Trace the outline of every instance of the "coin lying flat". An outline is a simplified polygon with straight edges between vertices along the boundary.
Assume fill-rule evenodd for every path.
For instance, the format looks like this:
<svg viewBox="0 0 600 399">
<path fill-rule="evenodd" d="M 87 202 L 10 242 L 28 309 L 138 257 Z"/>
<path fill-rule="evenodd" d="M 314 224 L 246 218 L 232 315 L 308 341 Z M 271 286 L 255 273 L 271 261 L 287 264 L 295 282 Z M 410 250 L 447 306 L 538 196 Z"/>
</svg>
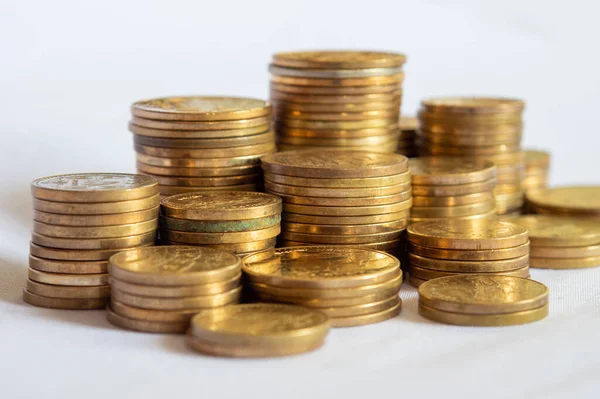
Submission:
<svg viewBox="0 0 600 399">
<path fill-rule="evenodd" d="M 425 247 L 409 242 L 409 249 L 410 253 L 424 257 L 439 259 L 466 261 L 487 261 L 502 260 L 521 257 L 530 253 L 530 242 L 518 246 L 504 249 L 486 250 L 466 250 L 444 249 Z"/>
<path fill-rule="evenodd" d="M 107 238 L 93 238 L 89 239 L 81 238 L 68 238 L 52 237 L 32 232 L 31 237 L 31 241 L 39 246 L 60 249 L 91 250 L 113 250 L 126 249 L 132 247 L 141 246 L 154 245 L 156 238 L 156 231 L 131 236 Z"/>
<path fill-rule="evenodd" d="M 398 121 L 390 123 L 388 126 L 374 128 L 356 129 L 320 129 L 316 131 L 312 129 L 291 128 L 281 124 L 276 124 L 276 130 L 281 136 L 290 137 L 332 139 L 342 139 L 363 138 L 377 136 L 387 135 L 398 132 Z"/>
<path fill-rule="evenodd" d="M 270 83 L 271 92 L 275 91 L 288 93 L 296 95 L 325 95 L 329 96 L 352 95 L 359 95 L 384 94 L 396 93 L 402 89 L 401 83 L 394 83 L 387 85 L 365 86 L 334 86 L 330 87 L 324 86 L 312 86 L 292 85 L 283 83 L 271 82 Z"/>
<path fill-rule="evenodd" d="M 557 258 L 543 258 L 533 257 L 530 259 L 530 263 L 531 267 L 535 268 L 552 269 L 569 269 L 584 268 L 595 267 L 600 266 L 600 256 L 592 256 L 594 257 L 578 258 L 568 258 L 563 259 Z"/>
<path fill-rule="evenodd" d="M 403 193 L 408 191 L 412 188 L 410 182 L 401 183 L 390 186 L 385 186 L 362 188 L 342 188 L 314 187 L 310 186 L 306 187 L 287 185 L 275 183 L 265 179 L 265 189 L 283 194 L 297 196 L 321 197 L 346 198 L 388 196 Z"/>
<path fill-rule="evenodd" d="M 190 348 L 206 355 L 230 357 L 259 358 L 289 356 L 311 351 L 316 350 L 324 344 L 324 340 L 311 342 L 305 339 L 300 343 L 292 345 L 269 345 L 253 346 L 233 344 L 226 345 L 204 340 L 200 340 L 188 335 L 186 342 Z"/>
<path fill-rule="evenodd" d="M 269 65 L 269 72 L 274 75 L 281 76 L 303 77 L 312 78 L 338 78 L 342 79 L 347 78 L 356 78 L 371 77 L 395 75 L 402 72 L 401 66 L 391 67 L 372 68 L 350 69 L 304 69 L 281 67 L 274 64 Z"/>
<path fill-rule="evenodd" d="M 526 197 L 528 202 L 533 206 L 562 213 L 584 214 L 595 215 L 600 214 L 600 186 L 585 186 L 581 187 L 564 187 L 535 190 L 527 193 Z"/>
<path fill-rule="evenodd" d="M 481 182 L 457 185 L 413 185 L 412 188 L 414 196 L 433 196 L 435 197 L 460 196 L 491 191 L 496 187 L 496 179 L 494 178 Z"/>
<path fill-rule="evenodd" d="M 67 215 L 95 215 L 118 214 L 141 211 L 157 207 L 160 203 L 160 196 L 156 194 L 150 197 L 135 200 L 92 203 L 84 203 L 62 202 L 49 201 L 36 198 L 33 198 L 33 208 L 38 211 Z"/>
<path fill-rule="evenodd" d="M 278 196 L 282 198 L 285 204 L 283 205 L 293 204 L 328 207 L 364 207 L 373 205 L 396 204 L 404 204 L 404 209 L 408 209 L 412 206 L 411 190 L 403 191 L 399 193 L 395 194 L 377 196 L 357 197 L 314 197 L 308 196 L 292 195 L 270 190 L 268 184 L 265 184 L 266 190 L 270 193 Z"/>
<path fill-rule="evenodd" d="M 422 101 L 422 106 L 429 111 L 436 112 L 467 114 L 470 116 L 491 113 L 516 113 L 520 112 L 524 109 L 525 104 L 522 100 L 506 98 L 467 97 L 449 97 L 447 98 L 438 98 L 426 99 Z"/>
<path fill-rule="evenodd" d="M 319 308 L 318 310 L 322 312 L 332 319 L 337 319 L 341 318 L 348 323 L 352 317 L 357 323 L 360 316 L 364 316 L 368 319 L 372 319 L 374 317 L 366 315 L 371 315 L 388 310 L 398 304 L 399 300 L 400 300 L 396 292 L 394 295 L 383 300 L 360 305 L 350 306 L 331 307 Z"/>
<path fill-rule="evenodd" d="M 339 179 L 317 178 L 306 178 L 282 175 L 270 173 L 264 173 L 265 179 L 274 183 L 295 186 L 333 188 L 369 188 L 387 186 L 391 186 L 410 182 L 410 173 L 406 172 L 389 176 L 366 178 L 353 178 Z"/>
<path fill-rule="evenodd" d="M 504 326 L 524 324 L 538 321 L 546 317 L 549 312 L 549 303 L 538 308 L 510 313 L 490 314 L 475 314 L 448 312 L 436 309 L 423 305 L 419 305 L 419 314 L 431 320 L 447 324 L 470 326 Z"/>
<path fill-rule="evenodd" d="M 106 226 L 128 224 L 143 222 L 156 219 L 158 216 L 159 206 L 150 209 L 125 213 L 96 215 L 69 215 L 43 212 L 43 211 L 34 210 L 33 215 L 33 220 L 47 224 L 66 226 Z"/>
<path fill-rule="evenodd" d="M 306 52 L 293 52 L 277 53 L 273 55 L 273 64 L 284 67 L 297 68 L 321 69 L 325 68 L 338 69 L 349 69 L 378 68 L 400 66 L 404 64 L 406 60 L 406 56 L 399 53 L 393 53 L 366 51 L 308 51 Z"/>
<path fill-rule="evenodd" d="M 253 230 L 240 232 L 218 233 L 202 233 L 178 231 L 165 229 L 161 231 L 161 237 L 169 241 L 182 242 L 190 244 L 227 244 L 244 243 L 265 240 L 276 237 L 281 231 L 279 224 L 259 230 Z"/>
<path fill-rule="evenodd" d="M 33 281 L 45 284 L 55 285 L 78 286 L 91 286 L 108 285 L 108 273 L 92 274 L 74 274 L 52 273 L 41 271 L 32 268 L 28 268 L 28 278 Z"/>
<path fill-rule="evenodd" d="M 238 303 L 241 295 L 242 286 L 230 290 L 219 294 L 205 295 L 186 297 L 179 297 L 159 298 L 136 295 L 116 290 L 112 290 L 111 297 L 115 300 L 129 306 L 146 309 L 161 310 L 183 310 L 190 309 L 219 307 L 228 305 Z"/>
<path fill-rule="evenodd" d="M 192 177 L 216 177 L 237 176 L 257 174 L 261 172 L 259 164 L 228 167 L 165 167 L 150 165 L 138 161 L 136 164 L 137 169 L 142 173 L 157 176 Z M 138 154 L 139 159 L 143 154 Z"/>
<path fill-rule="evenodd" d="M 328 244 L 332 245 L 345 244 L 360 244 L 377 243 L 395 240 L 398 240 L 404 236 L 404 228 L 398 230 L 374 234 L 354 235 L 315 234 L 299 233 L 284 231 L 280 234 L 279 238 L 282 240 L 296 241 L 320 244 Z"/>
<path fill-rule="evenodd" d="M 409 259 L 410 265 L 422 268 L 439 271 L 452 272 L 460 272 L 464 273 L 471 272 L 475 273 L 500 272 L 504 272 L 516 270 L 525 267 L 529 264 L 529 255 L 526 254 L 516 258 L 483 261 L 435 259 L 421 256 L 413 253 L 409 253 Z M 422 279 L 423 277 L 416 276 Z"/>
<path fill-rule="evenodd" d="M 177 148 L 217 148 L 240 147 L 250 145 L 254 145 L 272 142 L 275 137 L 273 131 L 266 132 L 253 135 L 225 138 L 173 138 L 151 137 L 140 135 L 134 135 L 134 144 L 156 147 Z"/>
<path fill-rule="evenodd" d="M 399 102 L 401 99 L 402 91 L 399 87 L 387 92 L 360 94 L 362 93 L 346 94 L 320 94 L 308 91 L 300 90 L 301 93 L 289 92 L 290 86 L 283 87 L 280 85 L 272 84 L 270 94 L 271 99 L 286 104 L 288 103 L 293 106 L 315 106 L 322 110 L 327 110 L 330 105 L 342 105 L 349 104 L 364 105 L 374 103 L 379 104 Z M 292 90 L 298 91 L 297 87 L 292 87 Z"/>
<path fill-rule="evenodd" d="M 135 319 L 118 314 L 109 305 L 106 309 L 107 320 L 111 323 L 119 327 L 135 331 L 151 333 L 172 334 L 184 334 L 187 330 L 190 323 L 184 322 L 163 322 Z"/>
<path fill-rule="evenodd" d="M 161 186 L 160 191 L 161 195 L 166 196 L 171 196 L 181 194 L 193 193 L 202 192 L 229 192 L 233 191 L 246 192 L 253 192 L 260 188 L 257 182 L 256 184 L 244 184 L 229 186 L 207 187 L 176 186 Z"/>
<path fill-rule="evenodd" d="M 275 83 L 290 85 L 292 85 L 326 87 L 360 87 L 380 85 L 388 86 L 393 85 L 400 85 L 404 79 L 404 73 L 399 73 L 394 75 L 381 76 L 357 78 L 345 78 L 341 79 L 337 78 L 313 78 L 295 77 L 275 75 L 271 75 L 271 81 Z"/>
<path fill-rule="evenodd" d="M 477 271 L 473 272 L 465 272 L 443 271 L 433 270 L 411 265 L 408 269 L 408 273 L 414 277 L 423 280 L 428 280 L 457 275 L 462 275 L 476 273 L 486 275 L 493 275 L 512 276 L 524 278 L 530 278 L 530 273 L 529 266 L 527 265 L 521 268 L 507 271 L 487 272 L 481 272 Z"/>
<path fill-rule="evenodd" d="M 104 309 L 108 298 L 56 298 L 39 295 L 30 292 L 25 288 L 23 291 L 23 301 L 34 306 L 56 309 L 85 310 Z"/>
<path fill-rule="evenodd" d="M 264 116 L 253 118 L 229 120 L 194 121 L 162 120 L 144 118 L 133 115 L 130 123 L 144 128 L 169 130 L 210 131 L 215 131 L 252 128 L 259 127 L 264 131 L 268 130 L 269 121 L 270 117 Z"/>
<path fill-rule="evenodd" d="M 531 150 L 525 150 L 525 162 L 528 168 L 533 167 L 538 167 L 547 168 L 550 162 L 550 155 L 547 151 Z"/>
<path fill-rule="evenodd" d="M 189 321 L 193 316 L 201 311 L 208 309 L 206 308 L 202 308 L 179 310 L 163 310 L 145 309 L 126 305 L 111 298 L 110 306 L 113 311 L 119 315 L 132 319 L 143 320 L 151 322 L 172 323 L 186 323 L 186 331 L 189 327 Z"/>
<path fill-rule="evenodd" d="M 105 238 L 120 237 L 144 234 L 154 231 L 158 228 L 158 218 L 152 218 L 151 220 L 135 223 L 106 226 L 64 226 L 42 223 L 34 220 L 33 225 L 33 231 L 39 234 L 53 237 L 66 238 Z"/>
<path fill-rule="evenodd" d="M 270 127 L 268 123 L 251 127 L 230 129 L 214 130 L 187 130 L 169 129 L 169 130 L 147 127 L 139 126 L 130 122 L 128 125 L 129 130 L 134 134 L 140 136 L 177 139 L 216 139 L 231 138 L 249 136 L 262 133 L 269 131 Z"/>
<path fill-rule="evenodd" d="M 76 249 L 58 249 L 36 245 L 35 243 L 30 243 L 30 254 L 37 257 L 49 260 L 66 261 L 106 261 L 113 255 L 122 251 L 128 250 L 133 248 L 125 248 L 88 250 L 84 249 L 80 250 Z"/>
<path fill-rule="evenodd" d="M 36 295 L 54 298 L 95 299 L 100 298 L 107 298 L 110 294 L 110 288 L 108 285 L 88 286 L 77 286 L 55 285 L 46 284 L 37 282 L 27 279 L 26 286 L 26 290 L 31 293 Z"/>
<path fill-rule="evenodd" d="M 85 261 L 53 260 L 44 259 L 31 255 L 29 257 L 29 268 L 40 271 L 39 272 L 69 274 L 90 275 L 103 274 L 108 272 L 108 261 Z"/>
<path fill-rule="evenodd" d="M 473 204 L 452 206 L 450 207 L 418 207 L 414 206 L 411 210 L 411 216 L 415 218 L 449 218 L 471 216 L 485 214 L 496 209 L 496 203 L 494 200 Z"/>
<path fill-rule="evenodd" d="M 345 225 L 371 225 L 381 223 L 387 223 L 405 220 L 409 215 L 409 210 L 390 213 L 385 213 L 380 215 L 362 216 L 319 216 L 298 214 L 287 212 L 282 215 L 282 219 L 286 224 L 295 223 L 318 225 L 333 225 L 342 227 Z"/>
<path fill-rule="evenodd" d="M 371 234 L 375 234 L 393 231 L 397 231 L 405 228 L 407 224 L 407 219 L 403 218 L 391 222 L 374 224 L 344 225 L 325 225 L 287 222 L 282 223 L 282 230 L 291 232 L 313 234 L 331 234 L 336 235 L 355 234 L 360 235 Z"/>
<path fill-rule="evenodd" d="M 209 189 L 227 186 L 245 185 L 255 183 L 261 180 L 261 174 L 257 173 L 255 174 L 251 174 L 236 176 L 214 177 L 184 177 L 178 176 L 174 177 L 168 176 L 153 176 L 162 186 L 185 186 L 193 188 L 202 188 Z"/>
<path fill-rule="evenodd" d="M 463 195 L 455 196 L 412 196 L 414 207 L 451 207 L 463 205 L 468 205 L 491 201 L 495 199 L 493 190 L 483 192 Z"/>
<path fill-rule="evenodd" d="M 276 238 L 275 237 L 268 239 L 242 243 L 222 244 L 203 244 L 202 247 L 207 247 L 217 249 L 222 251 L 233 252 L 239 255 L 240 253 L 254 252 L 266 249 L 273 248 L 276 242 Z M 184 244 L 175 242 L 167 241 L 168 245 L 186 245 Z"/>
<path fill-rule="evenodd" d="M 269 151 L 258 154 L 235 157 L 217 158 L 176 158 L 152 156 L 139 153 L 136 154 L 137 162 L 147 165 L 164 168 L 199 168 L 203 169 L 218 168 L 235 168 L 259 166 L 261 157 L 270 152 Z"/>
<path fill-rule="evenodd" d="M 494 178 L 496 174 L 494 164 L 488 161 L 470 162 L 455 158 L 425 158 L 412 159 L 409 164 L 413 184 L 428 185 L 454 185 L 474 183 L 485 181 Z"/>
<path fill-rule="evenodd" d="M 275 143 L 263 143 L 259 144 L 251 145 L 241 147 L 223 148 L 198 149 L 172 148 L 155 147 L 137 144 L 134 145 L 134 148 L 138 154 L 161 158 L 181 158 L 190 159 L 211 160 L 215 158 L 253 156 L 274 152 L 275 148 Z"/>
<path fill-rule="evenodd" d="M 111 287 L 119 291 L 136 295 L 163 298 L 172 298 L 211 295 L 224 293 L 232 290 L 240 286 L 241 273 L 229 279 L 221 282 L 194 285 L 172 286 L 144 285 L 131 283 L 112 278 L 110 280 Z"/>
<path fill-rule="evenodd" d="M 402 201 L 395 203 L 378 205 L 362 206 L 354 206 L 342 207 L 309 205 L 289 204 L 290 203 L 283 204 L 283 214 L 289 213 L 318 216 L 339 217 L 372 216 L 390 213 L 403 212 L 409 210 L 412 204 L 412 201 Z"/>
<path fill-rule="evenodd" d="M 340 317 L 331 318 L 331 323 L 333 327 L 350 327 L 376 323 L 391 319 L 400 314 L 402 305 L 401 299 L 396 297 L 395 304 L 387 309 L 369 314 L 356 316 Z"/>
<path fill-rule="evenodd" d="M 216 233 L 243 232 L 253 230 L 258 230 L 274 226 L 279 224 L 281 220 L 281 214 L 276 214 L 260 218 L 242 220 L 220 221 L 206 221 L 190 219 L 185 219 L 165 217 L 161 217 L 161 225 L 170 230 L 207 233 Z"/>
<path fill-rule="evenodd" d="M 511 220 L 511 223 L 516 224 L 528 229 L 530 239 L 532 246 L 566 247 L 581 246 L 600 244 L 600 222 L 596 221 L 557 215 L 527 215 Z"/>
<path fill-rule="evenodd" d="M 600 257 L 600 245 L 594 245 L 590 246 L 560 247 L 554 247 L 536 246 L 531 248 L 530 255 L 533 258 L 545 258 L 543 259 L 553 258 L 560 259 L 579 258 Z"/>
</svg>

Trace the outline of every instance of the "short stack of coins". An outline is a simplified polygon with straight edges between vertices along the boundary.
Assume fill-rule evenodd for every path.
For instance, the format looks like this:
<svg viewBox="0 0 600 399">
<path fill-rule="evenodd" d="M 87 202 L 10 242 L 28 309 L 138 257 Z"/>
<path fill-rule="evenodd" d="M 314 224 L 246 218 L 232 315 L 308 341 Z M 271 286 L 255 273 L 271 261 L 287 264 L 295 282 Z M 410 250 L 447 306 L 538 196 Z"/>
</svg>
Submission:
<svg viewBox="0 0 600 399">
<path fill-rule="evenodd" d="M 526 195 L 527 208 L 533 213 L 540 214 L 550 214 L 590 219 L 596 220 L 600 220 L 600 186 L 567 186 L 560 187 L 540 189 L 528 191 Z"/>
<path fill-rule="evenodd" d="M 530 267 L 550 269 L 567 269 L 584 268 L 600 266 L 600 220 L 590 220 L 558 215 L 527 215 L 516 218 L 510 222 L 528 229 L 531 243 L 530 256 Z"/>
<path fill-rule="evenodd" d="M 527 229 L 510 223 L 492 220 L 472 221 L 447 220 L 421 222 L 410 225 L 408 229 L 409 253 L 409 281 L 414 286 L 418 286 L 426 281 L 446 276 L 478 273 L 488 275 L 503 275 L 529 278 L 529 242 Z"/>
<path fill-rule="evenodd" d="M 311 151 L 293 151 L 271 154 L 262 158 L 266 191 L 283 198 L 282 229 L 278 246 L 317 245 L 341 245 L 377 249 L 396 254 L 402 244 L 412 202 L 410 176 L 407 157 L 397 154 L 373 153 L 368 152 L 315 150 Z"/>
<path fill-rule="evenodd" d="M 400 133 L 399 137 L 397 153 L 404 155 L 408 157 L 414 157 L 418 156 L 418 147 L 416 141 L 419 124 L 418 118 L 412 117 L 406 117 L 402 116 L 399 124 L 400 128 Z"/>
<path fill-rule="evenodd" d="M 488 160 L 495 163 L 497 170 L 496 208 L 499 215 L 520 213 L 523 202 L 524 153 L 520 149 L 523 128 L 522 117 L 524 102 L 520 100 L 499 98 L 459 98 L 444 98 L 423 100 L 419 114 L 420 126 L 419 135 L 421 155 L 444 156 L 457 156 L 480 160 Z"/>
<path fill-rule="evenodd" d="M 525 150 L 525 177 L 523 181 L 523 187 L 524 191 L 542 188 L 546 188 L 548 185 L 549 177 L 550 155 L 548 152 L 533 150 Z"/>
<path fill-rule="evenodd" d="M 429 220 L 449 219 L 462 220 L 496 219 L 496 214 L 494 190 L 496 183 L 496 167 L 491 161 L 469 161 L 458 158 L 444 157 L 423 157 L 409 160 L 409 168 L 411 173 L 413 196 L 413 205 L 411 209 L 411 223 Z"/>
<path fill-rule="evenodd" d="M 476 274 L 444 277 L 425 282 L 419 287 L 419 312 L 423 317 L 440 323 L 467 326 L 504 326 L 524 324 L 538 321 L 546 317 L 549 312 L 549 289 L 543 284 L 529 279 L 507 276 Z"/>
<path fill-rule="evenodd" d="M 404 74 L 401 69 L 407 58 L 403 55 L 395 53 L 349 51 L 282 52 L 274 55 L 270 66 L 271 78 L 271 100 L 274 106 L 274 119 L 279 147 L 281 151 L 308 149 L 337 149 L 384 152 L 396 152 L 398 146 L 399 120 Z"/>
<path fill-rule="evenodd" d="M 139 101 L 131 106 L 132 117 L 129 128 L 133 135 L 137 159 L 137 172 L 155 177 L 159 182 L 161 196 L 183 193 L 203 191 L 260 191 L 262 180 L 260 165 L 260 156 L 276 151 L 274 134 L 271 130 L 271 105 L 267 102 L 255 99 L 230 97 L 173 97 Z"/>
<path fill-rule="evenodd" d="M 208 248 L 177 246 L 155 246 L 124 251 L 112 256 L 109 261 L 109 269 L 111 289 L 110 305 L 107 309 L 107 317 L 110 322 L 123 328 L 144 332 L 181 334 L 187 331 L 191 317 L 201 311 L 238 303 L 241 295 L 241 263 L 239 257 L 231 253 Z"/>
<path fill-rule="evenodd" d="M 372 250 L 338 246 L 309 246 L 307 247 L 289 247 L 259 252 L 244 258 L 242 268 L 250 289 L 259 300 L 266 302 L 279 302 L 295 304 L 316 309 L 326 314 L 334 327 L 348 327 L 375 323 L 389 319 L 399 314 L 401 309 L 401 302 L 398 295 L 402 281 L 402 273 L 398 259 L 393 256 L 383 252 Z"/>
<path fill-rule="evenodd" d="M 282 203 L 280 198 L 266 193 L 246 192 L 233 192 L 195 193 L 174 195 L 163 199 L 161 203 L 161 239 L 165 244 L 178 245 L 194 245 L 208 247 L 233 252 L 241 256 L 254 252 L 275 247 L 277 237 L 281 230 L 280 223 L 281 219 Z"/>
<path fill-rule="evenodd" d="M 36 306 L 66 309 L 98 309 L 104 307 L 110 294 L 107 270 L 107 261 L 113 254 L 128 249 L 155 244 L 160 199 L 156 180 L 148 176 L 125 174 L 100 173 L 59 175 L 37 179 L 32 184 L 34 223 L 30 247 L 28 278 L 23 295 L 25 302 Z"/>
</svg>

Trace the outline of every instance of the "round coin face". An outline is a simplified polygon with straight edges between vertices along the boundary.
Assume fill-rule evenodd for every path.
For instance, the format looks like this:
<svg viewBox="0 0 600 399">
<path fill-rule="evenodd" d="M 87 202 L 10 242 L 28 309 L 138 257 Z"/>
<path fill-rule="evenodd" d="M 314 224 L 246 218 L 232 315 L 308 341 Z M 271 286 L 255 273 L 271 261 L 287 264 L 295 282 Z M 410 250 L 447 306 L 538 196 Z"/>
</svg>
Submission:
<svg viewBox="0 0 600 399">
<path fill-rule="evenodd" d="M 293 247 L 262 251 L 244 258 L 243 263 L 243 270 L 253 282 L 282 286 L 299 287 L 331 288 L 354 287 L 383 282 L 392 278 L 400 266 L 398 259 L 386 253 L 374 250 L 328 246 L 309 246 L 305 247 Z"/>
<path fill-rule="evenodd" d="M 419 304 L 442 311 L 461 313 L 471 313 L 492 314 L 516 312 L 538 308 L 548 303 L 549 290 L 545 285 L 536 281 L 524 278 L 508 276 L 473 274 L 464 274 L 434 279 L 420 285 L 419 290 Z"/>
<path fill-rule="evenodd" d="M 535 206 L 539 206 L 550 210 L 567 212 L 596 214 L 600 213 L 600 186 L 575 186 L 573 187 L 565 187 L 542 189 L 530 191 L 526 194 L 527 200 Z"/>
<path fill-rule="evenodd" d="M 368 51 L 305 51 L 301 52 L 291 52 L 277 53 L 273 55 L 273 64 L 279 66 L 297 68 L 323 68 L 342 69 L 390 67 L 403 65 L 406 60 L 406 56 L 399 53 L 395 53 Z"/>
<path fill-rule="evenodd" d="M 484 181 L 495 177 L 496 173 L 494 163 L 487 161 L 478 162 L 474 161 L 466 161 L 459 158 L 453 158 L 425 157 L 410 160 L 409 165 L 413 184 L 430 185 L 453 185 L 474 183 Z"/>
<path fill-rule="evenodd" d="M 600 222 L 598 221 L 554 215 L 528 215 L 518 217 L 511 220 L 511 222 L 525 228 L 529 231 L 529 235 L 532 245 L 537 246 L 543 246 L 576 247 L 592 245 L 600 243 Z"/>
</svg>

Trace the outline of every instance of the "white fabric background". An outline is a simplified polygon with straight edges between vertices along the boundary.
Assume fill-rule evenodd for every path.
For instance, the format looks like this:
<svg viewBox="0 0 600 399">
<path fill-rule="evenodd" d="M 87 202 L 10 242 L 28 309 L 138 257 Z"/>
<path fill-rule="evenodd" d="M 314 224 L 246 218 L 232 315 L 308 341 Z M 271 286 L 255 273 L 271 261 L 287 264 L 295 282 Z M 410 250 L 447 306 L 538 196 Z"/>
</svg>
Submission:
<svg viewBox="0 0 600 399">
<path fill-rule="evenodd" d="M 485 2 L 480 0 L 394 1 L 272 1 L 260 0 L 231 2 L 171 1 L 105 1 L 99 2 L 10 0 L 3 2 L 0 17 L 0 135 L 0 398 L 158 398 L 191 396 L 210 397 L 326 397 L 593 398 L 600 393 L 600 269 L 573 271 L 532 271 L 532 277 L 546 283 L 551 289 L 551 314 L 545 321 L 520 327 L 480 329 L 445 326 L 429 322 L 416 315 L 416 291 L 406 285 L 402 294 L 405 309 L 399 318 L 377 325 L 332 331 L 323 350 L 287 359 L 235 360 L 202 357 L 186 349 L 180 337 L 147 335 L 119 330 L 106 323 L 102 312 L 53 311 L 27 306 L 19 298 L 26 274 L 30 219 L 29 182 L 35 178 L 56 173 L 135 170 L 132 143 L 126 128 L 130 103 L 136 99 L 173 94 L 231 94 L 267 97 L 267 65 L 272 51 L 319 48 L 379 48 L 406 52 L 408 59 L 403 110 L 412 114 L 423 96 L 457 94 L 485 94 L 515 96 L 527 100 L 525 144 L 552 150 L 552 184 L 598 183 L 597 105 L 600 99 L 597 17 L 600 7 L 594 0 Z"/>
</svg>

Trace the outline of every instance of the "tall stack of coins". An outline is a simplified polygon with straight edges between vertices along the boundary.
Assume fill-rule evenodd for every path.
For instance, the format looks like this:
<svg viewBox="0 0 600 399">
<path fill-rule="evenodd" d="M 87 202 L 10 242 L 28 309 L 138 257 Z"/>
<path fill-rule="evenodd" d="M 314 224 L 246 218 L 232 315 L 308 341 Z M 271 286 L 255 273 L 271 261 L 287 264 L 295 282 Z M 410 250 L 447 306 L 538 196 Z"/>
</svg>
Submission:
<svg viewBox="0 0 600 399">
<path fill-rule="evenodd" d="M 575 218 L 566 216 L 552 215 L 529 215 L 516 218 L 510 222 L 528 229 L 531 243 L 530 260 L 530 266 L 535 268 L 564 269 L 584 268 L 600 266 L 600 221 Z"/>
<path fill-rule="evenodd" d="M 522 117 L 525 102 L 514 99 L 491 98 L 441 98 L 424 100 L 419 114 L 421 155 L 448 156 L 457 156 L 480 160 L 489 160 L 497 165 L 496 207 L 498 214 L 520 213 L 523 202 L 522 182 L 524 175 L 524 156 L 520 146 L 523 126 Z"/>
<path fill-rule="evenodd" d="M 111 255 L 130 248 L 154 245 L 158 225 L 159 195 L 157 181 L 150 177 L 138 175 L 105 173 L 90 173 L 53 176 L 37 179 L 32 184 L 34 223 L 30 247 L 28 278 L 23 297 L 26 303 L 43 307 L 69 309 L 96 309 L 104 307 L 110 292 L 108 284 L 107 262 Z"/>
<path fill-rule="evenodd" d="M 525 177 L 523 181 L 523 187 L 525 191 L 542 188 L 546 188 L 548 185 L 549 176 L 550 156 L 548 152 L 532 150 L 525 150 Z"/>
<path fill-rule="evenodd" d="M 402 117 L 399 124 L 400 128 L 400 133 L 398 146 L 397 153 L 404 155 L 408 157 L 414 157 L 418 156 L 418 147 L 416 141 L 419 124 L 418 118 L 412 117 Z"/>
<path fill-rule="evenodd" d="M 530 191 L 526 193 L 527 206 L 533 213 L 544 214 L 551 214 L 600 220 L 600 186 L 571 186 L 569 187 L 563 187 L 540 189 Z"/>
<path fill-rule="evenodd" d="M 470 326 L 503 326 L 523 324 L 540 320 L 546 317 L 549 311 L 549 290 L 545 285 L 532 280 L 507 276 L 491 276 L 479 274 L 473 275 L 452 276 L 437 279 L 423 283 L 419 288 L 419 312 L 422 316 L 431 320 L 447 324 Z"/>
<path fill-rule="evenodd" d="M 397 253 L 403 237 L 412 203 L 410 177 L 407 158 L 401 155 L 352 151 L 336 151 L 318 150 L 310 152 L 302 151 L 281 152 L 262 157 L 266 191 L 283 198 L 282 231 L 279 246 L 314 245 L 342 245 L 376 249 Z"/>
<path fill-rule="evenodd" d="M 271 100 L 274 105 L 275 122 L 279 149 L 284 150 L 317 149 L 339 149 L 384 152 L 396 152 L 398 145 L 398 124 L 402 94 L 402 84 L 404 77 L 402 67 L 406 60 L 405 55 L 393 53 L 347 51 L 322 51 L 314 52 L 275 53 L 270 66 L 271 77 Z"/>
<path fill-rule="evenodd" d="M 108 320 L 118 326 L 136 331 L 162 333 L 185 333 L 189 326 L 189 321 L 192 316 L 200 311 L 237 303 L 241 295 L 240 270 L 240 259 L 235 254 L 208 248 L 177 246 L 163 246 L 142 248 L 125 251 L 112 256 L 109 261 L 109 268 L 111 288 L 111 300 L 107 312 Z"/>
<path fill-rule="evenodd" d="M 269 194 L 249 192 L 221 192 L 217 193 L 202 193 L 180 194 L 163 199 L 161 205 L 161 238 L 166 244 L 183 245 L 198 245 L 233 252 L 241 256 L 254 252 L 274 247 L 276 243 L 276 238 L 280 231 L 282 204 L 281 198 Z"/>
<path fill-rule="evenodd" d="M 329 321 L 326 315 L 320 312 L 302 307 L 290 305 L 258 303 L 234 305 L 219 309 L 199 313 L 192 319 L 187 341 L 188 345 L 193 349 L 206 354 L 231 357 L 271 357 L 292 355 L 317 349 L 323 345 L 325 338 L 329 331 Z"/>
<path fill-rule="evenodd" d="M 254 99 L 229 97 L 173 97 L 139 101 L 131 106 L 132 118 L 129 127 L 134 136 L 138 172 L 155 177 L 160 185 L 160 194 L 165 195 L 203 191 L 260 191 L 262 180 L 260 165 L 260 156 L 276 151 L 275 137 L 270 127 L 272 108 L 268 102 Z"/>
<path fill-rule="evenodd" d="M 497 275 L 517 276 L 525 278 L 529 277 L 529 243 L 527 229 L 509 223 L 497 221 L 458 221 L 447 219 L 448 220 L 420 222 L 410 225 L 408 229 L 409 253 L 409 282 L 416 287 L 429 280 L 452 275 L 460 275 L 478 273 L 488 276 Z"/>
<path fill-rule="evenodd" d="M 399 262 L 394 256 L 378 251 L 338 246 L 311 246 L 307 247 L 293 247 L 262 251 L 244 258 L 242 267 L 251 289 L 261 301 L 290 303 L 317 309 L 330 317 L 332 327 L 345 327 L 376 323 L 394 317 L 400 313 L 401 303 L 398 295 L 402 281 L 402 273 Z"/>
<path fill-rule="evenodd" d="M 496 219 L 494 190 L 496 183 L 496 168 L 491 161 L 470 161 L 457 158 L 441 157 L 424 157 L 410 160 L 409 167 L 411 173 L 413 196 L 413 205 L 411 209 L 411 222 L 440 219 L 470 220 L 483 219 Z"/>
</svg>

